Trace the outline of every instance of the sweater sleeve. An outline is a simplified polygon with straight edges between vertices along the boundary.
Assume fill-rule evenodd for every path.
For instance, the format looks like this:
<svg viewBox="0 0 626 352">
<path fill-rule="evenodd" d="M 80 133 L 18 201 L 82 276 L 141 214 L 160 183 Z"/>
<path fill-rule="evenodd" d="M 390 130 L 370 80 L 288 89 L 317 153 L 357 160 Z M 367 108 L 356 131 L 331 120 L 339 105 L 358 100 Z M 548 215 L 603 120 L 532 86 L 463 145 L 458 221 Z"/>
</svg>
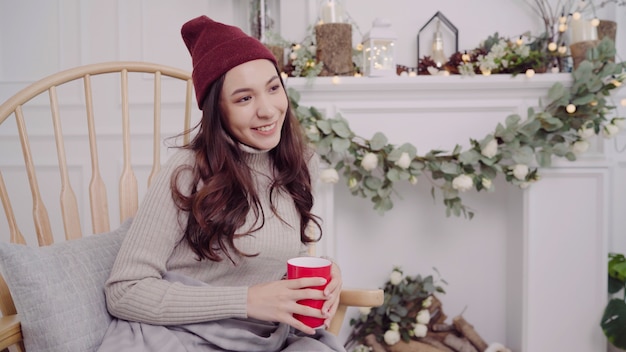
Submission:
<svg viewBox="0 0 626 352">
<path fill-rule="evenodd" d="M 163 276 L 167 270 L 167 262 L 183 235 L 183 227 L 187 220 L 187 215 L 178 211 L 171 194 L 170 181 L 173 174 L 180 165 L 191 165 L 193 156 L 190 151 L 182 150 L 174 154 L 163 168 L 148 191 L 141 204 L 126 237 L 123 242 L 105 287 L 107 306 L 112 315 L 125 320 L 138 321 L 158 325 L 166 325 L 197 322 L 235 317 L 243 318 L 247 317 L 247 286 L 231 287 L 191 286 L 164 280 Z M 179 184 L 191 184 L 191 174 L 184 171 L 178 180 Z"/>
</svg>

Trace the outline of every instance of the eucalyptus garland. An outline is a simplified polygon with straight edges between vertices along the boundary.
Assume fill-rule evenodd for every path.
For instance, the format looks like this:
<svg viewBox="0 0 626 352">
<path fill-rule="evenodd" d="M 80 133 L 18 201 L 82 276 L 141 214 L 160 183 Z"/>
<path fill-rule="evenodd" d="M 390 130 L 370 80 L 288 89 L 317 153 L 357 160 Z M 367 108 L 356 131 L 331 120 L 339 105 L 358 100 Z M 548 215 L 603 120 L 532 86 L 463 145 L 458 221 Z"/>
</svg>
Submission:
<svg viewBox="0 0 626 352">
<path fill-rule="evenodd" d="M 347 186 L 353 195 L 367 198 L 373 202 L 373 208 L 382 214 L 393 208 L 394 187 L 400 182 L 418 183 L 420 176 L 427 178 L 431 185 L 431 196 L 442 200 L 446 210 L 446 215 L 463 216 L 470 219 L 474 216 L 473 210 L 462 202 L 462 194 L 473 189 L 477 191 L 494 191 L 493 181 L 500 174 L 511 184 L 525 188 L 540 179 L 539 169 L 551 166 L 553 158 L 558 157 L 573 161 L 589 148 L 589 139 L 597 135 L 610 139 L 626 126 L 626 120 L 622 117 L 615 117 L 616 106 L 611 99 L 611 92 L 620 86 L 626 78 L 626 62 L 616 63 L 612 61 L 616 53 L 613 41 L 606 38 L 587 52 L 587 57 L 572 74 L 573 83 L 569 89 L 557 82 L 548 90 L 547 98 L 548 104 L 537 110 L 530 108 L 525 117 L 516 114 L 508 115 L 503 123 L 499 123 L 491 133 L 479 139 L 470 139 L 470 147 L 465 150 L 458 144 L 451 151 L 433 150 L 418 156 L 416 147 L 409 143 L 391 144 L 382 132 L 377 132 L 369 139 L 358 136 L 352 131 L 347 120 L 339 114 L 332 118 L 326 117 L 316 108 L 299 105 L 300 95 L 295 89 L 289 89 L 289 96 L 297 116 L 309 139 L 328 168 L 322 171 L 322 181 L 336 183 L 342 174 Z"/>
</svg>

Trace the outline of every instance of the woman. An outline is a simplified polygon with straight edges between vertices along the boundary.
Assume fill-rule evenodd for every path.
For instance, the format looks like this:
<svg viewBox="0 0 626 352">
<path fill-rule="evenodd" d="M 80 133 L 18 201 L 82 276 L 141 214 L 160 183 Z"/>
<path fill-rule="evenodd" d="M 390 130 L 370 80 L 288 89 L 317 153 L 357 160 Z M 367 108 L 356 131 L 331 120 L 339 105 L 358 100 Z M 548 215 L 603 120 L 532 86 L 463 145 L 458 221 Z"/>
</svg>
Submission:
<svg viewBox="0 0 626 352">
<path fill-rule="evenodd" d="M 306 288 L 325 284 L 323 278 L 284 279 L 287 259 L 307 254 L 307 244 L 318 239 L 310 236 L 311 230 L 320 228 L 318 220 L 311 211 L 313 204 L 312 177 L 317 171 L 317 159 L 307 145 L 289 103 L 273 54 L 263 44 L 234 27 L 200 16 L 184 24 L 181 33 L 193 61 L 193 79 L 198 105 L 203 113 L 194 138 L 171 157 L 146 195 L 123 243 L 105 288 L 109 312 L 115 317 L 99 351 L 141 350 L 160 351 L 185 351 L 191 346 L 198 351 L 230 350 L 249 351 L 342 351 L 343 347 L 323 329 L 312 329 L 294 318 L 293 313 L 326 319 L 327 326 L 337 307 L 341 284 L 340 272 L 333 263 L 332 278 L 324 291 Z M 325 300 L 321 310 L 298 304 L 301 299 Z"/>
</svg>

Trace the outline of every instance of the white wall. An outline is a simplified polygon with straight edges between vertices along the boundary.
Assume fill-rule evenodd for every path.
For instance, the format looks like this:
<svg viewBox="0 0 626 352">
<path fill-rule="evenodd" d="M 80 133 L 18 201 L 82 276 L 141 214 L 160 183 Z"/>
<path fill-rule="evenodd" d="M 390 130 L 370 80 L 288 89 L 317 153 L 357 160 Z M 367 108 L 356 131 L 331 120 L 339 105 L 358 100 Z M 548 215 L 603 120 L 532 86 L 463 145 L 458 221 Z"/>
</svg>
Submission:
<svg viewBox="0 0 626 352">
<path fill-rule="evenodd" d="M 329 205 L 333 242 L 328 247 L 346 267 L 346 286 L 378 287 L 383 284 L 393 265 L 401 265 L 408 274 L 431 274 L 435 266 L 449 283 L 443 296 L 444 308 L 450 317 L 464 310 L 466 317 L 486 339 L 521 346 L 521 340 L 542 331 L 545 326 L 535 325 L 522 329 L 520 301 L 531 301 L 540 306 L 548 303 L 524 285 L 533 286 L 520 278 L 528 268 L 509 263 L 533 259 L 531 254 L 543 259 L 550 256 L 517 236 L 531 230 L 523 226 L 542 224 L 543 228 L 560 229 L 560 224 L 551 223 L 543 208 L 537 208 L 537 199 L 544 201 L 536 192 L 533 197 L 498 180 L 495 194 L 469 193 L 464 199 L 477 211 L 476 219 L 446 218 L 442 204 L 432 201 L 424 179 L 419 187 L 400 186 L 394 209 L 384 216 L 376 215 L 367 201 L 351 196 L 343 185 L 336 186 Z M 190 70 L 191 62 L 180 36 L 180 27 L 185 21 L 201 14 L 229 23 L 245 26 L 245 0 L 117 0 L 0 0 L 0 102 L 26 85 L 48 74 L 78 65 L 111 60 L 141 60 L 158 62 Z M 368 31 L 374 17 L 389 17 L 398 36 L 398 63 L 414 67 L 416 60 L 416 37 L 418 29 L 439 9 L 459 28 L 459 49 L 471 49 L 494 32 L 515 36 L 526 30 L 541 31 L 539 20 L 522 0 L 440 1 L 387 0 L 377 1 L 345 0 L 346 7 L 362 32 Z M 464 110 L 429 115 L 422 105 L 448 105 L 446 90 L 432 93 L 431 100 L 416 96 L 390 120 L 381 110 L 355 112 L 357 107 L 328 103 L 328 108 L 353 111 L 349 117 L 357 132 L 367 136 L 373 131 L 384 131 L 392 142 L 413 142 L 420 153 L 438 146 L 449 150 L 452 143 L 465 143 L 468 133 L 482 133 L 492 128 L 494 120 L 525 104 L 533 105 L 536 99 L 496 101 L 497 107 L 484 116 L 472 115 L 467 131 L 451 128 L 444 121 L 467 121 Z M 623 133 L 618 139 L 600 147 L 603 163 L 599 170 L 592 164 L 585 164 L 597 173 L 579 182 L 593 185 L 598 194 L 581 193 L 584 200 L 599 198 L 597 202 L 579 205 L 575 199 L 565 198 L 555 205 L 564 207 L 558 219 L 567 219 L 567 214 L 589 211 L 599 227 L 583 245 L 595 244 L 603 250 L 626 251 L 626 218 L 622 215 L 626 206 L 626 164 L 626 139 Z M 282 0 L 281 32 L 286 39 L 300 41 L 316 16 L 317 2 L 312 0 Z M 623 61 L 626 56 L 626 6 L 605 12 L 604 18 L 618 20 L 618 50 Z M 590 266 L 593 277 L 579 277 L 580 285 L 602 283 L 605 278 L 599 270 L 605 263 L 602 256 Z M 576 260 L 571 254 L 581 248 L 570 242 L 562 246 L 569 253 L 559 253 L 558 244 L 552 244 L 556 262 L 561 258 Z M 568 293 L 558 288 L 560 277 L 556 275 L 552 279 L 543 277 L 553 288 L 545 297 L 568 297 Z M 486 100 L 469 89 L 459 106 L 472 106 L 474 99 Z M 11 161 L 6 149 L 0 149 L 0 165 Z M 388 94 L 382 106 L 394 107 L 395 96 Z M 0 128 L 0 140 L 5 141 L 15 136 Z M 527 293 L 527 297 L 508 297 L 517 289 Z M 548 190 L 561 184 L 558 179 L 544 184 Z M 595 207 L 604 201 L 611 205 L 607 212 Z M 583 332 L 597 338 L 598 330 Z M 567 243 L 567 233 L 557 239 Z M 323 103 L 305 95 L 310 102 Z M 520 246 L 530 246 L 527 251 L 520 251 Z M 545 234 L 536 228 L 534 234 Z M 614 183 L 603 184 L 605 178 Z"/>
</svg>

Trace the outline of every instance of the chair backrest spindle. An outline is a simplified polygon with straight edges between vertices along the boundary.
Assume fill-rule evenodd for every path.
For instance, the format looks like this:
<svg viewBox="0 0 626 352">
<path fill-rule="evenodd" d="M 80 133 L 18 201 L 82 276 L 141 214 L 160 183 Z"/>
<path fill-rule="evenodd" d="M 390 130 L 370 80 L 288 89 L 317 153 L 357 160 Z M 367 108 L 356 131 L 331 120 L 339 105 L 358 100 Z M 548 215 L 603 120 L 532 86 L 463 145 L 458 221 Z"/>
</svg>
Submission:
<svg viewBox="0 0 626 352">
<path fill-rule="evenodd" d="M 154 101 L 153 146 L 153 163 L 151 172 L 148 178 L 148 186 L 150 186 L 153 179 L 156 175 L 160 169 L 160 162 L 161 155 L 160 151 L 161 133 L 161 71 L 156 71 L 154 77 Z"/>
<path fill-rule="evenodd" d="M 137 180 L 132 168 L 131 162 L 130 127 L 128 85 L 128 69 L 123 69 L 121 73 L 122 111 L 123 165 L 123 169 L 120 180 L 120 222 L 135 215 L 138 206 L 138 191 Z"/>
<path fill-rule="evenodd" d="M 88 134 L 90 151 L 91 169 L 91 176 L 89 188 L 90 204 L 92 224 L 92 229 L 93 233 L 102 233 L 110 231 L 110 225 L 106 187 L 100 172 L 95 127 L 93 105 L 93 97 L 91 81 L 91 75 L 87 74 L 83 77 L 84 85 L 86 113 L 88 128 Z"/>
<path fill-rule="evenodd" d="M 49 94 L 52 117 L 58 161 L 58 165 L 61 178 L 61 190 L 60 197 L 61 209 L 65 234 L 65 238 L 68 240 L 82 237 L 82 232 L 80 224 L 80 219 L 76 197 L 71 185 L 69 175 L 65 148 L 64 143 L 64 138 L 62 130 L 56 86 L 49 87 Z"/>
<path fill-rule="evenodd" d="M 15 113 L 19 136 L 22 148 L 26 170 L 31 190 L 33 201 L 33 215 L 34 223 L 39 245 L 48 245 L 53 243 L 53 238 L 48 213 L 42 199 L 37 179 L 31 151 L 23 113 L 21 104 L 15 108 Z"/>
<path fill-rule="evenodd" d="M 8 223 L 10 235 L 10 242 L 15 243 L 26 244 L 25 240 L 17 225 L 14 213 L 11 205 L 9 201 L 8 193 L 1 171 L 0 174 L 0 199 L 2 203 Z"/>
</svg>

